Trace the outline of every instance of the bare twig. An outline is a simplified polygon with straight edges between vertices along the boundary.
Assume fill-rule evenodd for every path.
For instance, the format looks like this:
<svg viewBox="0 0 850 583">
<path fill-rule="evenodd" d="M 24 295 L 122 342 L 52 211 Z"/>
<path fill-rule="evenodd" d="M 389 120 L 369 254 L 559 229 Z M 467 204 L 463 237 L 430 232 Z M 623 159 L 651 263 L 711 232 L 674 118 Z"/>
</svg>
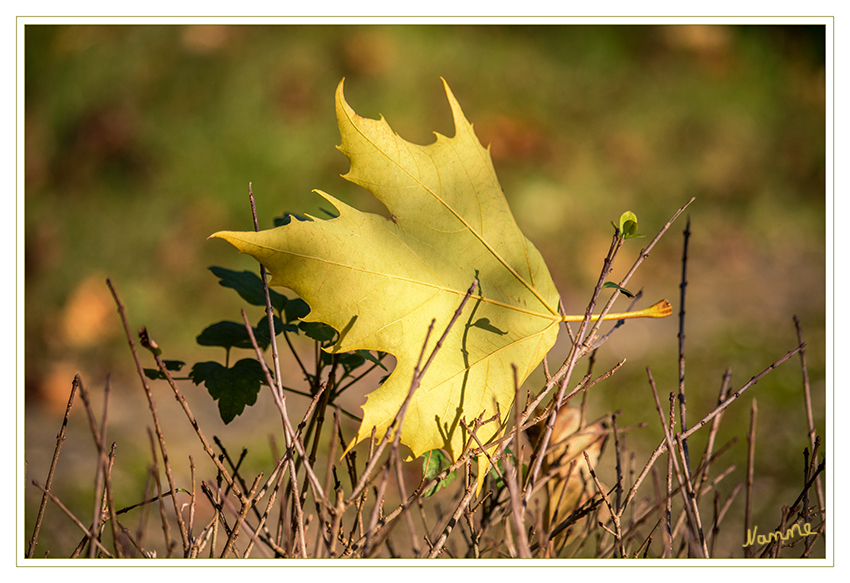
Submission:
<svg viewBox="0 0 850 583">
<path fill-rule="evenodd" d="M 398 452 L 393 450 L 387 463 L 384 464 L 380 479 L 375 494 L 375 501 L 369 523 L 367 527 L 366 538 L 361 551 L 362 556 L 368 557 L 380 546 L 376 545 L 372 545 L 372 534 L 378 523 L 381 513 L 386 489 L 392 468 L 391 467 L 396 458 L 393 454 Z"/>
<path fill-rule="evenodd" d="M 710 550 L 714 556 L 713 550 L 715 546 L 718 537 L 720 524 L 743 486 L 743 483 L 738 483 L 733 489 L 723 506 L 718 511 L 715 507 L 715 521 L 712 528 L 711 542 L 711 546 Z M 719 492 L 715 492 L 719 498 Z"/>
<path fill-rule="evenodd" d="M 79 375 L 76 375 L 72 383 L 71 390 L 62 423 L 58 434 L 55 448 L 45 483 L 45 489 L 37 514 L 32 536 L 30 540 L 27 555 L 28 559 L 34 556 L 35 547 L 38 543 L 38 536 L 42 522 L 55 470 L 62 445 L 66 438 L 65 434 L 71 409 L 79 382 Z"/>
<path fill-rule="evenodd" d="M 760 373 L 753 377 L 741 388 L 734 392 L 711 412 L 700 420 L 697 424 L 682 433 L 682 440 L 687 438 L 713 418 L 724 410 L 743 393 L 754 385 L 766 375 L 785 361 L 805 347 L 805 342 L 796 348 L 789 351 L 779 359 L 770 365 Z"/>
<path fill-rule="evenodd" d="M 680 427 L 683 432 L 688 430 L 686 410 L 685 375 L 685 310 L 686 290 L 688 282 L 687 277 L 688 246 L 690 235 L 690 218 L 688 218 L 683 235 L 682 272 L 680 286 L 680 302 L 678 344 L 679 352 L 679 382 L 678 386 L 679 390 L 678 394 L 680 413 Z M 690 467 L 690 462 L 687 439 L 683 439 L 682 444 L 685 462 L 686 466 Z"/>
<path fill-rule="evenodd" d="M 747 535 L 752 525 L 752 509 L 753 495 L 755 443 L 756 443 L 757 402 L 755 397 L 752 402 L 750 420 L 750 427 L 747 440 L 748 440 L 747 474 L 746 485 L 746 495 L 744 529 L 744 540 L 747 540 Z M 752 556 L 752 547 L 748 545 L 745 549 L 745 556 L 749 557 Z"/>
<path fill-rule="evenodd" d="M 113 443 L 108 459 L 104 459 L 105 483 L 107 509 L 111 522 L 111 528 L 116 555 L 120 558 L 124 556 L 120 544 L 121 544 L 118 531 L 119 527 L 114 505 L 111 468 L 114 461 L 115 451 L 117 444 Z M 111 376 L 107 374 L 104 390 L 104 396 L 103 411 L 101 421 L 101 439 L 99 449 L 101 453 L 101 457 L 105 458 L 106 446 L 107 422 L 108 405 L 111 385 Z"/>
<path fill-rule="evenodd" d="M 740 389 L 736 391 L 731 395 L 725 398 L 710 412 L 706 415 L 697 423 L 689 429 L 683 437 L 688 437 L 719 415 L 733 402 L 748 389 L 755 385 L 758 381 L 771 371 L 795 354 L 801 348 L 799 347 L 790 351 L 769 366 L 759 374 L 751 378 L 751 380 Z M 641 484 L 657 459 L 661 454 L 667 451 L 667 445 L 665 439 L 662 440 L 653 452 L 626 497 L 625 505 L 631 502 Z"/>
<path fill-rule="evenodd" d="M 817 468 L 811 475 L 804 485 L 800 493 L 792 505 L 783 508 L 782 518 L 779 525 L 774 531 L 785 532 L 786 520 L 794 514 L 802 501 L 806 498 L 808 490 L 815 484 L 820 474 L 825 470 L 826 464 L 823 462 L 818 464 Z M 769 555 L 778 556 L 779 547 L 782 541 L 781 537 L 771 537 L 771 541 L 761 550 L 760 557 L 771 556 Z M 795 524 L 800 518 L 792 519 Z M 822 528 L 824 523 L 816 529 L 816 531 Z"/>
<path fill-rule="evenodd" d="M 710 466 L 709 460 L 711 459 L 716 435 L 719 429 L 719 425 L 722 418 L 722 413 L 713 418 L 701 464 L 701 469 L 696 475 L 700 484 L 704 484 L 708 478 Z M 728 367 L 724 374 L 717 402 L 718 406 L 724 401 L 728 393 L 731 377 L 731 371 Z M 698 497 L 702 489 L 698 488 Z"/>
<path fill-rule="evenodd" d="M 407 499 L 407 493 L 403 477 L 400 455 L 397 448 L 394 450 L 396 479 L 400 496 L 402 500 Z M 417 541 L 416 529 L 413 522 L 413 518 L 409 512 L 404 514 L 411 543 L 411 554 L 418 557 L 420 550 Z"/>
<path fill-rule="evenodd" d="M 188 537 L 192 546 L 196 544 L 193 534 L 194 523 L 196 503 L 196 486 L 195 465 L 191 454 L 189 457 L 191 486 L 190 495 L 189 516 L 187 529 L 188 533 Z"/>
<path fill-rule="evenodd" d="M 800 352 L 801 366 L 803 378 L 803 388 L 809 443 L 812 452 L 815 447 L 816 430 L 814 422 L 809 378 L 807 364 L 805 347 Z M 823 488 L 820 479 L 816 483 L 816 492 L 821 513 L 825 507 Z M 795 325 L 797 340 L 800 345 L 804 345 L 802 329 L 798 316 L 794 315 L 793 319 Z"/>
<path fill-rule="evenodd" d="M 642 508 L 640 512 L 632 521 L 624 534 L 624 538 L 627 539 L 654 513 L 661 510 L 666 504 L 666 495 L 663 496 L 660 491 L 660 486 L 656 484 L 657 498 L 655 503 L 648 507 Z M 736 468 L 733 464 L 709 483 L 703 486 L 701 494 L 709 493 L 715 487 Z M 737 440 L 733 439 L 713 454 L 710 463 L 714 463 L 721 455 L 730 450 Z M 608 548 L 597 555 L 601 558 L 609 556 L 616 547 L 611 544 Z M 671 497 L 677 495 L 681 487 L 675 487 L 670 493 Z M 649 462 L 646 466 L 651 466 L 654 478 L 657 478 L 657 471 Z M 703 470 L 703 466 L 699 466 L 696 473 L 698 473 Z M 653 455 L 658 454 L 657 450 Z"/>
<path fill-rule="evenodd" d="M 277 348 L 276 335 L 274 325 L 274 312 L 271 304 L 270 293 L 266 277 L 266 271 L 264 266 L 260 263 L 260 272 L 263 285 L 266 304 L 266 312 L 269 330 L 276 384 L 271 386 L 275 387 L 280 398 L 284 399 L 280 369 L 279 353 Z M 259 226 L 254 196 L 252 190 L 252 185 L 249 181 L 249 197 L 255 231 L 259 231 Z"/>
<path fill-rule="evenodd" d="M 159 505 L 161 521 L 167 552 L 170 558 L 172 549 L 172 543 L 169 524 L 163 503 L 163 497 L 156 454 L 156 448 L 153 436 L 149 428 L 148 433 L 152 456 L 152 471 L 157 492 L 157 498 Z"/>
<path fill-rule="evenodd" d="M 171 470 L 164 438 L 152 393 L 136 350 L 132 335 L 127 321 L 125 307 L 121 302 L 111 281 L 107 278 L 107 283 L 117 307 L 136 366 L 148 403 L 152 416 L 162 456 L 167 479 L 172 493 L 177 491 Z M 184 553 L 189 551 L 189 543 L 187 534 L 176 496 L 172 496 L 175 512 L 183 543 Z M 158 364 L 165 373 L 176 392 L 176 387 L 162 361 L 158 360 Z"/>
</svg>

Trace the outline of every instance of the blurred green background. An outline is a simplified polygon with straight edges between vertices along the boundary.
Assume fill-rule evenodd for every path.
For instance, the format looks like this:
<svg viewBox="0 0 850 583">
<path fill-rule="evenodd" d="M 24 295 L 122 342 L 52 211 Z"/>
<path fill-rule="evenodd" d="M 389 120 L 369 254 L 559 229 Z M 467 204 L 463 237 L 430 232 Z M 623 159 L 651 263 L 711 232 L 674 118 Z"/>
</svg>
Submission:
<svg viewBox="0 0 850 583">
<path fill-rule="evenodd" d="M 114 281 L 135 329 L 144 323 L 169 357 L 191 363 L 223 356 L 194 342 L 203 327 L 222 319 L 239 320 L 240 298 L 219 286 L 208 265 L 254 270 L 255 264 L 223 242 L 205 239 L 219 229 L 252 229 L 247 191 L 252 181 L 262 229 L 285 212 L 320 214 L 319 187 L 357 208 L 383 212 L 371 195 L 339 177 L 349 166 L 340 151 L 333 102 L 334 89 L 344 76 L 347 101 L 365 118 L 383 114 L 396 132 L 413 143 L 431 143 L 434 131 L 452 136 L 451 115 L 438 77 L 445 77 L 485 146 L 489 142 L 497 173 L 521 229 L 542 250 L 569 313 L 583 313 L 611 238 L 611 221 L 632 209 L 649 238 L 628 241 L 612 280 L 626 271 L 640 250 L 680 206 L 697 197 L 631 282 L 630 290 L 644 289 L 644 306 L 666 296 L 678 313 L 682 229 L 691 218 L 686 331 L 688 408 L 691 424 L 714 406 L 724 370 L 731 366 L 736 389 L 796 344 L 793 314 L 803 323 L 818 433 L 825 427 L 825 225 L 832 194 L 825 192 L 825 32 L 822 26 L 56 26 L 28 25 L 25 30 L 26 103 L 25 282 L 26 440 L 28 477 L 43 480 L 74 373 L 80 372 L 89 387 L 100 393 L 108 371 L 112 376 L 112 438 L 131 431 L 131 452 L 149 460 L 142 394 L 105 279 Z M 747 427 L 752 396 L 759 400 L 756 522 L 763 531 L 775 529 L 780 505 L 793 502 L 801 483 L 802 452 L 807 443 L 799 358 L 777 369 L 730 409 L 718 440 L 740 437 L 726 461 L 739 464 L 722 489 L 724 496 L 745 476 Z M 597 356 L 597 373 L 627 357 L 626 367 L 591 393 L 592 414 L 621 409 L 620 426 L 649 421 L 649 427 L 628 437 L 640 465 L 661 436 L 644 369 L 650 366 L 663 394 L 676 390 L 678 321 L 629 322 Z M 257 406 L 224 428 L 205 389 L 185 384 L 194 411 L 218 433 L 261 443 L 279 426 Z M 166 429 L 202 455 L 183 418 Z M 80 410 L 71 420 L 84 447 L 92 447 Z M 27 491 L 27 529 L 40 496 Z M 83 467 L 95 457 L 86 451 L 70 466 Z M 131 488 L 142 470 L 122 469 Z M 550 361 L 567 354 L 564 334 Z M 357 414 L 363 394 L 352 396 L 349 409 Z M 729 514 L 743 517 L 743 494 Z M 173 401 L 165 387 L 156 390 L 161 401 Z M 67 489 L 90 489 L 89 478 Z"/>
</svg>

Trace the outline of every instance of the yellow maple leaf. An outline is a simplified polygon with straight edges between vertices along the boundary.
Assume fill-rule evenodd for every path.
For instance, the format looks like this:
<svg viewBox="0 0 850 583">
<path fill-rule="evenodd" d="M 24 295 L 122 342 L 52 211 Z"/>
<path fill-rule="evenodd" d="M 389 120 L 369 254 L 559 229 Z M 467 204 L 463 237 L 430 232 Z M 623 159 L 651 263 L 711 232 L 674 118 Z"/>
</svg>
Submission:
<svg viewBox="0 0 850 583">
<path fill-rule="evenodd" d="M 344 100 L 342 81 L 336 92 L 336 112 L 343 144 L 338 148 L 350 159 L 351 170 L 343 177 L 366 188 L 387 207 L 392 219 L 358 211 L 324 192 L 315 191 L 337 208 L 340 216 L 326 221 L 314 217 L 262 232 L 218 232 L 211 236 L 225 239 L 266 266 L 272 277 L 271 284 L 290 288 L 312 307 L 306 321 L 324 322 L 339 331 L 339 340 L 329 351 L 375 350 L 394 354 L 398 363 L 386 382 L 368 396 L 359 433 L 349 448 L 370 436 L 374 426 L 378 440 L 385 434 L 409 391 L 415 367 L 433 318 L 436 332 L 426 348 L 429 354 L 474 280 L 477 287 L 409 403 L 399 437 L 415 458 L 432 449 L 444 449 L 456 461 L 469 439 L 459 421 L 491 417 L 498 406 L 501 422 L 483 426 L 476 435 L 483 444 L 499 436 L 514 399 L 514 365 L 520 384 L 532 373 L 556 341 L 560 321 L 558 293 L 540 253 L 520 230 L 511 213 L 496 176 L 488 149 L 482 146 L 445 81 L 443 81 L 455 124 L 454 138 L 436 134 L 436 142 L 423 146 L 404 141 L 384 121 L 359 117 Z"/>
</svg>

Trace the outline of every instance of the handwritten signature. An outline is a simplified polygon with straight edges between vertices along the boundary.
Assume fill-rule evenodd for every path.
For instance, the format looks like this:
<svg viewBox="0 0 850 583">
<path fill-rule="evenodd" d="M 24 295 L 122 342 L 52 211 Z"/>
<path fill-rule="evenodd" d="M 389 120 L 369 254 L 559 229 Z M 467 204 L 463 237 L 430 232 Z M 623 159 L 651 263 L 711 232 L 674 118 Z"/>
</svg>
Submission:
<svg viewBox="0 0 850 583">
<path fill-rule="evenodd" d="M 757 542 L 760 546 L 780 539 L 784 541 L 794 536 L 795 531 L 799 537 L 814 535 L 816 533 L 812 531 L 809 523 L 804 523 L 802 527 L 797 523 L 783 533 L 778 530 L 770 533 L 766 536 L 757 534 L 757 526 L 751 532 L 749 528 L 747 531 L 747 542 L 741 547 L 747 547 Z"/>
</svg>

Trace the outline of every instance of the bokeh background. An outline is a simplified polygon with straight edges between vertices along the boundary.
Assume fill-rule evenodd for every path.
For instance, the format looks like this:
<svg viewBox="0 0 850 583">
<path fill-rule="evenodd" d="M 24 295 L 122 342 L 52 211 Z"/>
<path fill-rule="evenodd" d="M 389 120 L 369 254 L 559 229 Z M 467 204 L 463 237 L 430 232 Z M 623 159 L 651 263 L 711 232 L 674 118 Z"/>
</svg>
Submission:
<svg viewBox="0 0 850 583">
<path fill-rule="evenodd" d="M 644 290 L 643 306 L 666 296 L 678 311 L 683 227 L 691 219 L 686 330 L 688 411 L 691 424 L 714 406 L 724 371 L 730 366 L 736 388 L 797 344 L 792 316 L 799 316 L 804 331 L 818 433 L 825 431 L 826 222 L 833 195 L 825 191 L 825 34 L 823 26 L 353 26 L 28 26 L 25 30 L 25 291 L 25 377 L 27 477 L 43 481 L 75 372 L 99 396 L 110 373 L 110 439 L 119 442 L 116 482 L 128 504 L 137 500 L 150 457 L 147 408 L 105 279 L 114 281 L 135 329 L 145 324 L 169 358 L 193 362 L 223 358 L 220 349 L 199 347 L 194 339 L 209 323 L 240 319 L 241 298 L 218 285 L 208 266 L 255 270 L 253 260 L 206 236 L 220 229 L 252 229 L 247 190 L 252 181 L 262 228 L 287 211 L 320 215 L 321 199 L 310 191 L 319 187 L 357 208 L 383 213 L 370 194 L 340 178 L 349 165 L 340 151 L 332 95 L 344 76 L 347 101 L 364 117 L 384 115 L 396 132 L 413 143 L 431 143 L 434 131 L 452 136 L 451 116 L 439 78 L 445 77 L 484 144 L 488 143 L 507 198 L 524 233 L 542 250 L 569 313 L 582 313 L 599 273 L 615 221 L 624 210 L 634 211 L 647 238 L 628 241 L 612 280 L 625 272 L 643 246 L 690 197 L 697 198 L 657 247 L 628 287 Z M 724 497 L 745 477 L 747 428 L 752 397 L 758 398 L 755 522 L 764 531 L 775 529 L 781 505 L 792 503 L 801 486 L 802 450 L 808 445 L 799 359 L 794 358 L 768 376 L 729 410 L 718 440 L 740 439 L 724 459 L 738 467 L 721 487 Z M 627 365 L 590 395 L 592 415 L 620 409 L 620 426 L 649 421 L 649 427 L 628 435 L 640 467 L 661 436 L 644 369 L 649 365 L 663 395 L 676 390 L 678 321 L 629 322 L 598 355 L 595 371 L 601 372 L 626 357 Z M 183 382 L 192 407 L 210 433 L 258 452 L 257 464 L 269 464 L 268 435 L 280 426 L 266 396 L 225 428 L 207 391 Z M 77 408 L 54 490 L 87 517 L 95 456 L 82 409 Z M 204 455 L 164 384 L 155 388 L 173 458 Z M 56 522 L 41 535 L 46 547 L 73 548 L 80 536 L 49 508 Z M 41 494 L 27 485 L 26 536 Z M 728 513 L 730 522 L 743 519 L 743 494 Z M 364 393 L 349 396 L 345 406 L 356 414 Z M 550 360 L 565 356 L 567 343 L 561 338 Z"/>
</svg>

